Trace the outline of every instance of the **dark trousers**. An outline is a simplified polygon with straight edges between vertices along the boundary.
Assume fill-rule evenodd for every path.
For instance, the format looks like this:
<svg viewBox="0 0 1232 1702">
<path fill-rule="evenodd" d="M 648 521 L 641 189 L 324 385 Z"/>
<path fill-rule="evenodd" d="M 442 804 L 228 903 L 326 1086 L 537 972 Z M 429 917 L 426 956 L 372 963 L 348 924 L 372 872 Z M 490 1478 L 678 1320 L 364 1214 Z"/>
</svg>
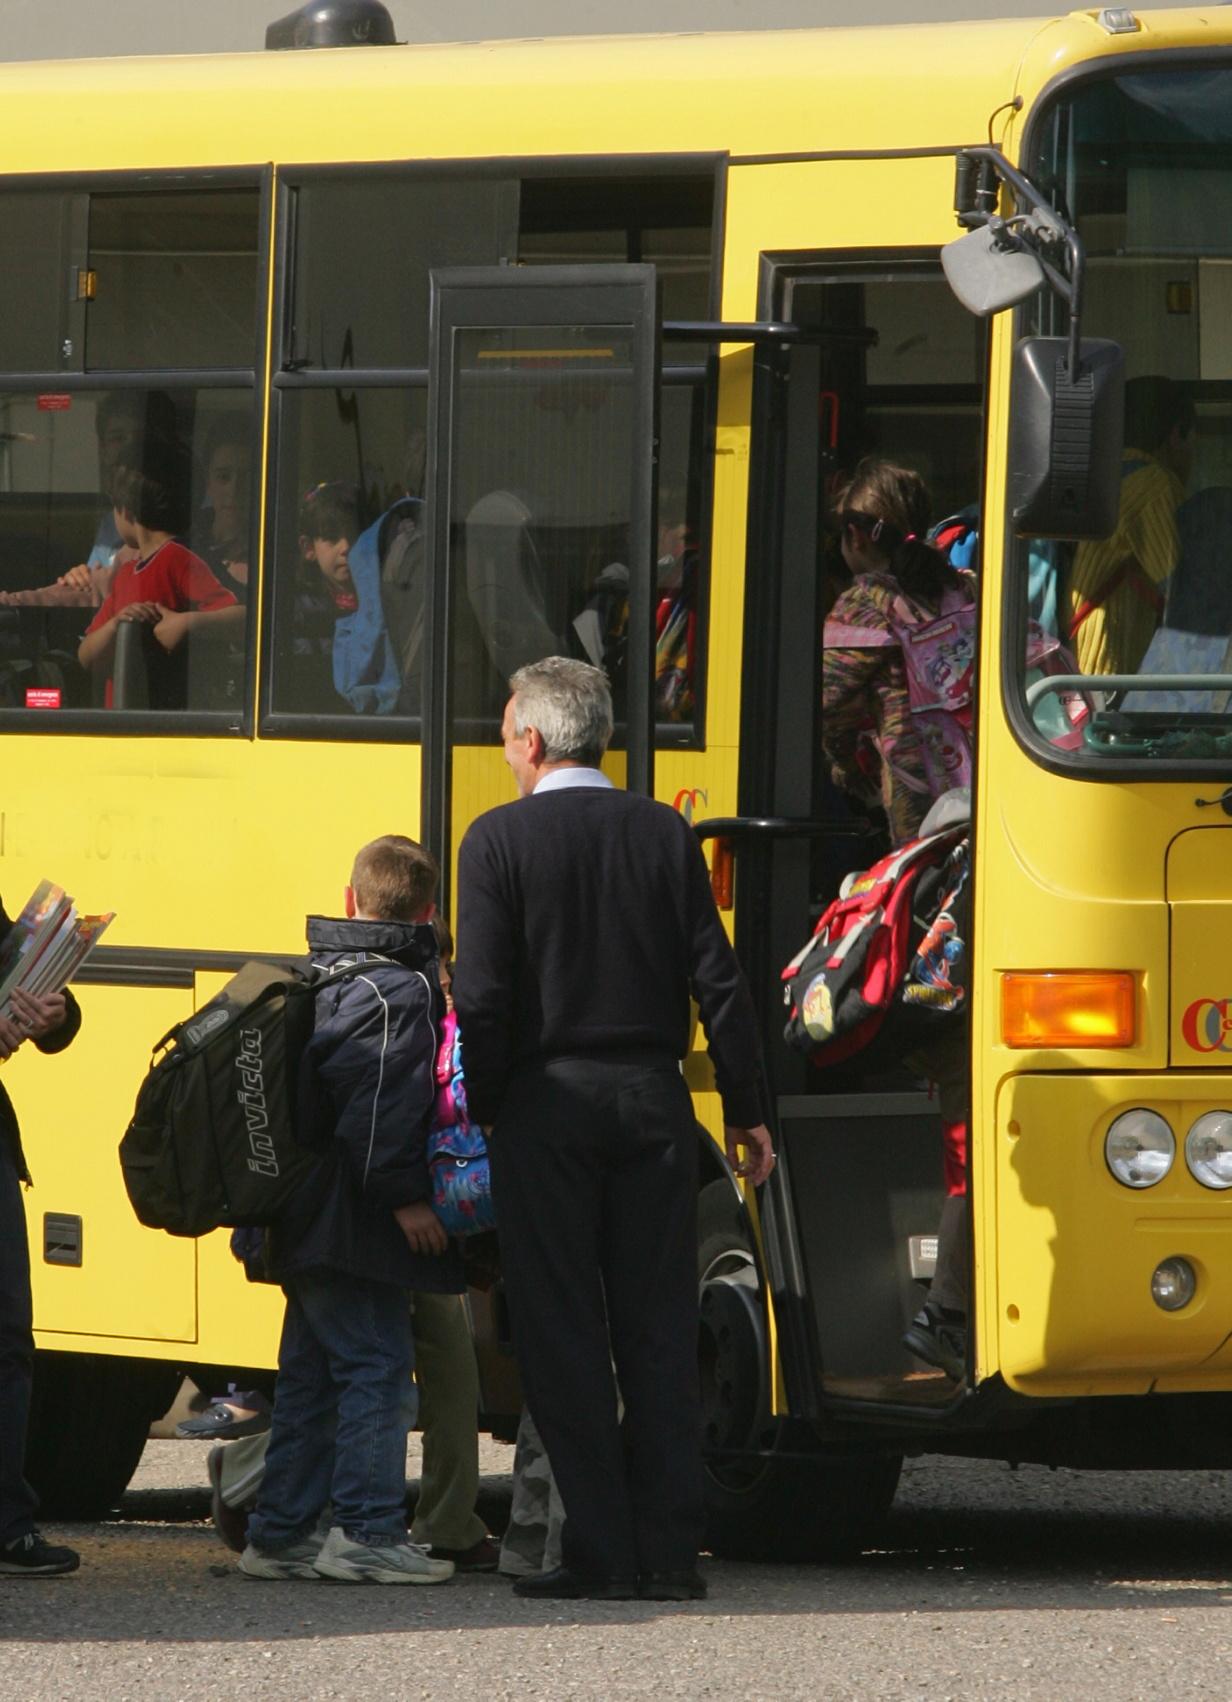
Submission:
<svg viewBox="0 0 1232 1702">
<path fill-rule="evenodd" d="M 673 1060 L 644 1063 L 593 1058 L 561 1059 L 515 1076 L 490 1143 L 493 1185 L 514 1338 L 529 1409 L 540 1431 L 564 1508 L 563 1562 L 590 1577 L 628 1579 L 639 1573 L 693 1567 L 703 1527 L 697 1351 L 698 1333 L 696 1242 L 697 1137 L 689 1093 Z M 617 1384 L 625 1413 L 619 1420 Z"/>
<path fill-rule="evenodd" d="M 0 1544 L 10 1542 L 33 1529 L 38 1500 L 23 1476 L 31 1396 L 33 1351 L 31 1290 L 26 1219 L 17 1172 L 8 1154 L 0 1144 Z"/>
</svg>

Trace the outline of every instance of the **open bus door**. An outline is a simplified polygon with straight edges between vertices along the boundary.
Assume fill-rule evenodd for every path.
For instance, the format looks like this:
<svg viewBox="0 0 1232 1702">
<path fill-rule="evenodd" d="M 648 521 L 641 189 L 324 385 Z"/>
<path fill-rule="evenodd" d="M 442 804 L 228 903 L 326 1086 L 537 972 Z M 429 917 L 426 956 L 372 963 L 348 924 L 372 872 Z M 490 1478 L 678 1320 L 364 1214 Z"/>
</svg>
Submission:
<svg viewBox="0 0 1232 1702">
<path fill-rule="evenodd" d="M 779 1165 L 758 1198 L 759 1248 L 747 1228 L 746 1287 L 756 1271 L 763 1307 L 730 1304 L 738 1224 L 703 1274 L 702 1317 L 721 1316 L 707 1382 L 713 1526 L 726 1553 L 826 1555 L 867 1541 L 893 1495 L 901 1454 L 955 1421 L 970 1389 L 910 1355 L 900 1338 L 928 1291 L 943 1200 L 941 1126 L 936 1103 L 917 1069 L 820 1071 L 785 1046 L 781 972 L 848 871 L 866 868 L 890 847 L 876 816 L 852 807 L 832 783 L 821 747 L 821 632 L 840 562 L 825 521 L 836 482 L 866 452 L 931 468 L 939 515 L 977 499 L 981 459 L 983 342 L 948 295 L 935 249 L 856 257 L 797 252 L 764 257 L 758 309 L 764 330 L 752 349 L 752 419 L 738 816 L 698 823 L 702 837 L 727 841 L 735 861 L 735 941 L 760 1017 Z M 757 1339 L 767 1297 L 772 1303 L 779 1372 L 775 1419 L 748 1387 L 768 1353 Z M 916 347 L 928 337 L 931 362 L 944 344 L 944 387 L 893 352 Z"/>
<path fill-rule="evenodd" d="M 424 838 L 441 862 L 443 911 L 453 911 L 457 847 L 471 820 L 517 795 L 503 756 L 500 728 L 511 673 L 550 654 L 602 662 L 612 680 L 617 732 L 604 765 L 616 785 L 653 792 L 653 624 L 658 347 L 655 267 L 648 264 L 451 269 L 432 273 L 428 465 L 431 523 L 428 543 L 423 798 Z M 498 1428 L 521 1404 L 498 1296 L 475 1294 L 471 1303 L 486 1411 Z"/>
</svg>

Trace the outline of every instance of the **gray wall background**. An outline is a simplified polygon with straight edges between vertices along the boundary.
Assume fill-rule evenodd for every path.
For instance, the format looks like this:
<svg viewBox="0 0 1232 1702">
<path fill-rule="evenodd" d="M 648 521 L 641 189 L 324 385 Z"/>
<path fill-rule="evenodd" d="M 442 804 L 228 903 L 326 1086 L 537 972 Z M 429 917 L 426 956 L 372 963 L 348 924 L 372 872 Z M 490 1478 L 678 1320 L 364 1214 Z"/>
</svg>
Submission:
<svg viewBox="0 0 1232 1702">
<path fill-rule="evenodd" d="M 401 39 L 413 42 L 462 41 L 547 35 L 780 28 L 859 23 L 907 23 L 966 18 L 1047 15 L 1047 0 L 864 0 L 856 9 L 850 0 L 620 0 L 492 0 L 385 0 Z M 261 49 L 266 23 L 293 10 L 292 0 L 61 0 L 0 0 L 0 60 L 19 60 L 125 54 L 158 54 Z M 1066 12 L 1078 0 L 1069 0 L 1055 9 Z"/>
</svg>

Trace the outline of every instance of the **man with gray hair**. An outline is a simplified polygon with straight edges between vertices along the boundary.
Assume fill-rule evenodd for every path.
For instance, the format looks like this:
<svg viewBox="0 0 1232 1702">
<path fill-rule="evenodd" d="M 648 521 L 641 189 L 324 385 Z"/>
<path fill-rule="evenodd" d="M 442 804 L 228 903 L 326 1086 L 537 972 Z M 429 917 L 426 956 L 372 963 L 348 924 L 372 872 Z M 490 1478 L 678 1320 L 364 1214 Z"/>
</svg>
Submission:
<svg viewBox="0 0 1232 1702">
<path fill-rule="evenodd" d="M 770 1137 L 762 1119 L 759 1045 L 749 993 L 715 907 L 701 846 L 684 818 L 664 804 L 615 789 L 598 767 L 613 731 L 610 690 L 600 668 L 554 656 L 515 672 L 502 729 L 505 755 L 522 797 L 477 819 L 463 838 L 459 864 L 459 949 L 454 984 L 472 1119 L 490 1128 L 493 1186 L 514 1335 L 528 1406 L 543 1438 L 565 1511 L 561 1566 L 514 1583 L 515 1594 L 543 1599 L 697 1599 L 706 1593 L 696 1563 L 703 1522 L 697 1351 L 696 1209 L 699 1136 L 680 1065 L 690 1042 L 690 994 L 699 1004 L 723 1104 L 728 1157 L 736 1173 L 759 1185 L 774 1167 Z"/>
</svg>

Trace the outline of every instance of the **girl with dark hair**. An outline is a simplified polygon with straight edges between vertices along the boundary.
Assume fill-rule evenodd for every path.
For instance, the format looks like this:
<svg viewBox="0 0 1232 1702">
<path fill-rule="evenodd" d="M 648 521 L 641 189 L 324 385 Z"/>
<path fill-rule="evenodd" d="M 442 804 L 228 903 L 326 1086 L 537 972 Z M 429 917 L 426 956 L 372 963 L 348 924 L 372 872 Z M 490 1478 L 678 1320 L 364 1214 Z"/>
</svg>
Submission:
<svg viewBox="0 0 1232 1702">
<path fill-rule="evenodd" d="M 251 420 L 240 412 L 230 412 L 212 419 L 206 434 L 203 459 L 204 502 L 194 530 L 193 547 L 240 604 L 248 603 L 249 556 L 249 489 Z"/>
<path fill-rule="evenodd" d="M 918 472 L 870 458 L 860 463 L 838 502 L 843 555 L 854 581 L 837 599 L 824 626 L 822 743 L 840 787 L 884 806 L 894 847 L 919 836 L 934 800 L 946 792 L 950 815 L 969 809 L 969 797 L 954 789 L 971 785 L 970 709 L 975 625 L 970 576 L 959 573 L 926 539 L 931 521 L 929 494 Z M 931 1044 L 907 1055 L 902 1062 L 937 1083 L 942 1124 L 946 1196 L 939 1228 L 936 1270 L 928 1298 L 901 1338 L 911 1353 L 958 1382 L 965 1376 L 968 1279 L 966 1177 L 969 1088 L 965 1012 L 962 1024 L 935 1032 Z M 968 898 L 956 916 L 960 937 L 967 935 Z"/>
<path fill-rule="evenodd" d="M 854 582 L 839 595 L 825 622 L 821 738 L 836 784 L 864 803 L 883 806 L 895 847 L 915 837 L 933 799 L 952 787 L 969 783 L 970 750 L 952 707 L 962 700 L 970 676 L 974 631 L 969 584 L 927 540 L 932 510 L 926 486 L 916 471 L 872 458 L 861 461 L 836 503 L 843 557 Z M 911 666 L 924 665 L 936 690 L 938 712 L 914 707 L 903 638 L 917 633 L 921 652 Z"/>
</svg>

